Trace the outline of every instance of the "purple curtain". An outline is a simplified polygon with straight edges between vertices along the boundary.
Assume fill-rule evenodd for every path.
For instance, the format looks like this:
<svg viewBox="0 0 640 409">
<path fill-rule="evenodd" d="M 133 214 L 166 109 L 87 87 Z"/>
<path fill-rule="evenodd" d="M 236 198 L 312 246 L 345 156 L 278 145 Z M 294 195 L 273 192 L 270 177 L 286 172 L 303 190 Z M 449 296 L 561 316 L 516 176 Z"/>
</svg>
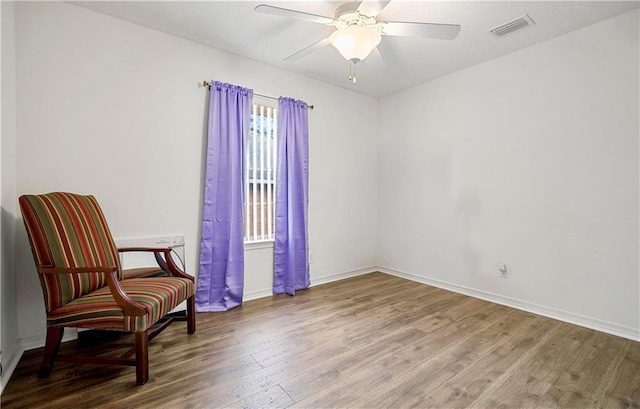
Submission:
<svg viewBox="0 0 640 409">
<path fill-rule="evenodd" d="M 279 102 L 275 210 L 274 278 L 273 293 L 294 295 L 296 290 L 306 289 L 310 286 L 308 252 L 308 126 L 307 103 L 289 98 L 280 97 Z"/>
<path fill-rule="evenodd" d="M 243 195 L 244 189 L 245 150 L 249 124 L 249 115 L 253 91 L 242 87 L 212 81 L 210 95 L 208 136 L 201 243 L 200 250 L 200 264 L 196 294 L 196 311 L 201 312 L 225 311 L 242 304 L 244 277 Z"/>
</svg>

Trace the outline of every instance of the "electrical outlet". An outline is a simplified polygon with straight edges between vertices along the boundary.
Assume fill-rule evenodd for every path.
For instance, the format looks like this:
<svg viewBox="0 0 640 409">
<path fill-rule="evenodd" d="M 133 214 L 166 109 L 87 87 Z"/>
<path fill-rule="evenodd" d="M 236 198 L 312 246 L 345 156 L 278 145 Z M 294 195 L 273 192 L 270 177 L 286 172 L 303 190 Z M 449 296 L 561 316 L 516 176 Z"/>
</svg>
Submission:
<svg viewBox="0 0 640 409">
<path fill-rule="evenodd" d="M 504 262 L 499 262 L 498 265 L 498 271 L 501 278 L 509 278 L 509 273 L 507 264 Z"/>
</svg>

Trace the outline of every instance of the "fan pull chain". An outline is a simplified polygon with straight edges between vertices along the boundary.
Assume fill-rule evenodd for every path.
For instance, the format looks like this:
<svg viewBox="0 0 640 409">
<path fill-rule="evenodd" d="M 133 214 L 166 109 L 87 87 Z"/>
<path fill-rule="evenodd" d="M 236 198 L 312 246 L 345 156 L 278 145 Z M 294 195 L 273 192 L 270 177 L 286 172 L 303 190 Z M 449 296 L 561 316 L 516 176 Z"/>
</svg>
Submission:
<svg viewBox="0 0 640 409">
<path fill-rule="evenodd" d="M 350 62 L 350 67 L 349 65 L 350 71 L 348 79 L 354 84 L 356 84 L 356 65 L 352 62 Z"/>
</svg>

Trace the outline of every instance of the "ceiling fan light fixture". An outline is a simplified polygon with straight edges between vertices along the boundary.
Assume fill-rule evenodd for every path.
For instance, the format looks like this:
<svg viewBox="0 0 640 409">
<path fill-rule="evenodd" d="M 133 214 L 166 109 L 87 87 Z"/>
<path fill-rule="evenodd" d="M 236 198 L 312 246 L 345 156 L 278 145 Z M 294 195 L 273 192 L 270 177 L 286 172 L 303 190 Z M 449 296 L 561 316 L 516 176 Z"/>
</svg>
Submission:
<svg viewBox="0 0 640 409">
<path fill-rule="evenodd" d="M 345 59 L 351 62 L 356 63 L 365 59 L 371 52 L 381 41 L 381 36 L 377 29 L 370 27 L 365 27 L 355 25 L 344 28 L 338 29 L 332 33 L 329 39 L 330 43 L 336 48 Z"/>
</svg>

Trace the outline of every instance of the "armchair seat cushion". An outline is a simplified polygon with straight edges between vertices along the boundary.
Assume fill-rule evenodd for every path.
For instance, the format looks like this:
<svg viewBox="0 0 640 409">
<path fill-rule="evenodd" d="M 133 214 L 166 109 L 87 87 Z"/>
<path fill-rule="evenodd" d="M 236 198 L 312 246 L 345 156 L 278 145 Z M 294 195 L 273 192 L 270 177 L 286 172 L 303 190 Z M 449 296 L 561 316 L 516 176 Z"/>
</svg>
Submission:
<svg viewBox="0 0 640 409">
<path fill-rule="evenodd" d="M 47 326 L 54 326 L 109 329 L 129 332 L 144 331 L 186 299 L 194 294 L 194 282 L 188 279 L 172 277 L 163 277 L 161 278 L 136 278 L 120 281 L 121 287 L 136 302 L 146 307 L 147 314 L 140 316 L 125 316 L 113 297 L 108 286 L 103 287 L 88 294 L 82 296 L 50 312 L 47 317 Z"/>
</svg>

